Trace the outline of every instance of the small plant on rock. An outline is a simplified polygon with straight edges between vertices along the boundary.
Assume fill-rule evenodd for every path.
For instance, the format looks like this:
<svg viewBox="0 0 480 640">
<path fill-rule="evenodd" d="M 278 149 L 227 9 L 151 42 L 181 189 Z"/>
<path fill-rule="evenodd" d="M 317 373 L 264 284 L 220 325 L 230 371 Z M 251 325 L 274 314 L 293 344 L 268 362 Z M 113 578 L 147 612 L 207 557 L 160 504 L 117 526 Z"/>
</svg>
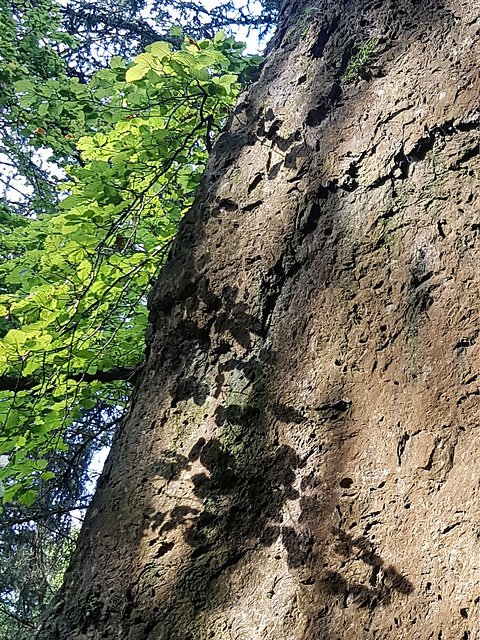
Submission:
<svg viewBox="0 0 480 640">
<path fill-rule="evenodd" d="M 378 38 L 374 37 L 369 40 L 363 47 L 358 48 L 357 44 L 354 45 L 353 50 L 354 52 L 351 59 L 345 74 L 345 82 L 349 84 L 357 83 L 360 79 L 369 77 L 371 73 L 369 65 L 371 61 L 372 55 L 376 50 L 378 42 Z"/>
</svg>

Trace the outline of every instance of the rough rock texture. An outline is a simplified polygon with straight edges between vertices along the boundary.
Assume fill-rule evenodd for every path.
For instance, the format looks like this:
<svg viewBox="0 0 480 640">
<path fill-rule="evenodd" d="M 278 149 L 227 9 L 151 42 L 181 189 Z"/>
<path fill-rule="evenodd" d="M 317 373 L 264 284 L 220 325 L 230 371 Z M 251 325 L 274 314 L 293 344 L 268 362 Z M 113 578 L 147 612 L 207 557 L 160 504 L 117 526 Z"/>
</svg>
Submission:
<svg viewBox="0 0 480 640">
<path fill-rule="evenodd" d="M 338 2 L 289 3 L 284 8 L 279 30 L 260 78 L 240 100 L 229 127 L 218 142 L 193 210 L 184 219 L 177 243 L 152 295 L 146 372 L 134 398 L 130 418 L 118 434 L 64 586 L 38 635 L 38 640 L 322 640 L 395 639 L 472 640 L 479 634 L 479 473 L 480 225 L 478 157 L 480 27 L 478 2 L 471 0 L 345 0 Z M 344 82 L 354 44 L 364 45 L 373 37 L 380 39 L 367 76 L 350 85 Z"/>
</svg>

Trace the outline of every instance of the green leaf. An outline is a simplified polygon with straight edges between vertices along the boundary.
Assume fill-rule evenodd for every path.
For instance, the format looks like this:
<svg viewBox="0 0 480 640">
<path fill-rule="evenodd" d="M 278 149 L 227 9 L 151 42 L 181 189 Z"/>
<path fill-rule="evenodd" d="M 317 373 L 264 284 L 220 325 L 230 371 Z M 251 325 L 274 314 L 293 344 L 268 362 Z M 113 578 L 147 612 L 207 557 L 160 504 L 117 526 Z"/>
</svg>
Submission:
<svg viewBox="0 0 480 640">
<path fill-rule="evenodd" d="M 16 329 L 11 329 L 4 338 L 4 344 L 10 345 L 14 347 L 18 350 L 26 343 L 27 337 L 23 331 Z"/>
<path fill-rule="evenodd" d="M 191 67 L 189 70 L 189 74 L 194 78 L 202 82 L 208 82 L 210 79 L 210 75 L 207 68 L 205 67 L 196 68 L 198 67 Z"/>
<path fill-rule="evenodd" d="M 18 492 L 22 489 L 22 484 L 20 483 L 16 483 L 11 486 L 7 488 L 6 488 L 5 492 L 3 496 L 3 503 L 5 504 L 13 501 Z"/>
<path fill-rule="evenodd" d="M 181 78 L 186 78 L 189 76 L 188 75 L 182 65 L 177 61 L 173 59 L 171 59 L 168 64 L 177 75 Z"/>
<path fill-rule="evenodd" d="M 165 42 L 156 42 L 149 46 L 149 51 L 157 57 L 162 58 L 170 57 L 171 53 L 171 48 L 169 44 Z M 180 29 L 180 36 L 181 34 L 181 27 Z"/>
<path fill-rule="evenodd" d="M 89 279 L 92 273 L 92 266 L 90 262 L 86 259 L 84 259 L 80 264 L 77 269 L 77 274 L 81 282 L 84 282 Z"/>
<path fill-rule="evenodd" d="M 19 436 L 16 441 L 15 445 L 17 448 L 21 448 L 25 446 L 27 442 L 26 437 L 24 436 Z"/>
<path fill-rule="evenodd" d="M 188 68 L 193 67 L 197 65 L 197 61 L 196 57 L 192 53 L 184 51 L 178 51 L 173 54 L 173 59 L 177 61 L 181 64 Z"/>
<path fill-rule="evenodd" d="M 96 352 L 92 350 L 84 349 L 75 353 L 75 356 L 82 359 L 86 360 L 90 360 L 94 358 L 96 356 Z"/>
<path fill-rule="evenodd" d="M 18 501 L 25 506 L 29 507 L 34 503 L 37 496 L 37 492 L 35 490 L 31 489 L 26 491 L 19 496 Z"/>
<path fill-rule="evenodd" d="M 34 85 L 32 81 L 28 80 L 24 79 L 26 80 L 21 80 L 14 83 L 14 87 L 16 92 L 28 92 L 33 90 L 34 89 Z"/>
<path fill-rule="evenodd" d="M 139 80 L 143 78 L 153 66 L 153 57 L 149 54 L 141 54 L 136 57 L 133 66 L 128 68 L 126 74 L 126 78 L 127 82 L 134 82 Z"/>
<path fill-rule="evenodd" d="M 125 59 L 120 56 L 113 56 L 110 62 L 110 66 L 114 69 L 121 69 L 125 68 Z"/>
<path fill-rule="evenodd" d="M 183 34 L 183 30 L 181 26 L 177 25 L 172 25 L 169 31 L 169 34 L 174 37 L 181 37 Z"/>
<path fill-rule="evenodd" d="M 215 80 L 220 84 L 223 85 L 231 86 L 230 85 L 238 81 L 238 76 L 236 75 L 230 74 L 226 74 L 222 76 Z"/>
</svg>

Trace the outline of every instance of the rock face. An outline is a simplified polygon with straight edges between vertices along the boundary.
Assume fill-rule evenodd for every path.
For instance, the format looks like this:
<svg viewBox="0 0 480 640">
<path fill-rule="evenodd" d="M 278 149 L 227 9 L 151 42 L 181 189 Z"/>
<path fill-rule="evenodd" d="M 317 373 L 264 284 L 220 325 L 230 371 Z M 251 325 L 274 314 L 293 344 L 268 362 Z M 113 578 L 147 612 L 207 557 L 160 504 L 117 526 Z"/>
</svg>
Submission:
<svg viewBox="0 0 480 640">
<path fill-rule="evenodd" d="M 479 76 L 480 42 L 479 4 L 473 0 L 344 0 L 340 2 L 290 3 L 283 8 L 279 30 L 259 80 L 242 96 L 228 128 L 217 143 L 194 207 L 183 221 L 176 246 L 151 296 L 146 372 L 133 400 L 130 418 L 118 434 L 64 586 L 38 634 L 38 639 L 93 640 L 374 640 L 473 640 L 479 632 L 479 576 L 480 338 Z M 375 38 L 378 44 L 364 67 L 355 53 Z M 357 62 L 359 69 L 351 85 L 344 81 Z"/>
</svg>

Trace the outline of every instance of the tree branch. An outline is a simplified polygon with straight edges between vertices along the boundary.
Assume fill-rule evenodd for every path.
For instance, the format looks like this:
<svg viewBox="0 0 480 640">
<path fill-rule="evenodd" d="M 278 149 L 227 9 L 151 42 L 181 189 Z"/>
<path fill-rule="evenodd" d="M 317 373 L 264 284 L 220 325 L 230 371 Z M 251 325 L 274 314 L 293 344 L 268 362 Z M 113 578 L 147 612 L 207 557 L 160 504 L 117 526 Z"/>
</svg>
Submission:
<svg viewBox="0 0 480 640">
<path fill-rule="evenodd" d="M 99 370 L 94 373 L 81 372 L 79 373 L 71 373 L 66 376 L 67 379 L 79 382 L 88 382 L 98 381 L 107 383 L 117 381 L 126 381 L 133 385 L 136 381 L 143 368 L 144 362 L 137 365 L 128 367 L 114 367 L 106 371 Z M 11 391 L 16 392 L 29 390 L 40 384 L 40 380 L 31 377 L 17 378 L 12 376 L 4 375 L 0 377 L 0 391 Z"/>
<path fill-rule="evenodd" d="M 0 608 L 1 613 L 2 613 L 15 620 L 23 625 L 33 629 L 36 629 L 35 625 L 21 618 L 15 614 L 9 611 L 6 607 L 2 605 Z"/>
</svg>

